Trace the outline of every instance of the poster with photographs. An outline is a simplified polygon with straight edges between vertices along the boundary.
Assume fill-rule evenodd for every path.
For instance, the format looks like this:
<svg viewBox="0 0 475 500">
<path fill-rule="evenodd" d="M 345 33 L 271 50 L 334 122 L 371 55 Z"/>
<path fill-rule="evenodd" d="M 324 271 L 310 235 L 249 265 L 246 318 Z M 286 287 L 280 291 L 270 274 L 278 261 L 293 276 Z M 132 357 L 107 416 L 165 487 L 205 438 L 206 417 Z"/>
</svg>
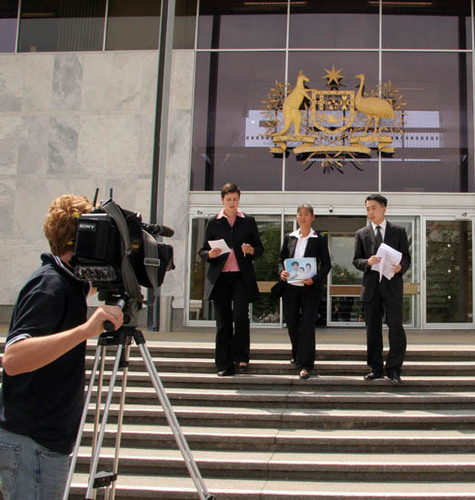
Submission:
<svg viewBox="0 0 475 500">
<path fill-rule="evenodd" d="M 313 278 L 317 274 L 316 259 L 313 257 L 306 257 L 304 258 L 292 258 L 284 260 L 285 269 L 289 274 L 287 281 L 289 283 L 302 283 L 304 279 Z"/>
</svg>

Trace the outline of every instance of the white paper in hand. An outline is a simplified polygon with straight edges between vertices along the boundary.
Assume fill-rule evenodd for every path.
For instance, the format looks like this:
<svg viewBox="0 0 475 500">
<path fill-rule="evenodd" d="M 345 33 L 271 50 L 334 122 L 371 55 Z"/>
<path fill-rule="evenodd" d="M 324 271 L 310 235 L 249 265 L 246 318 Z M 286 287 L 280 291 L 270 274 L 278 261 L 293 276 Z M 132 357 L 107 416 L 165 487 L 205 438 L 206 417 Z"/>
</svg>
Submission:
<svg viewBox="0 0 475 500">
<path fill-rule="evenodd" d="M 210 245 L 211 249 L 217 248 L 221 249 L 221 254 L 229 253 L 231 250 L 229 247 L 226 243 L 224 239 L 220 239 L 218 240 L 209 240 L 208 243 Z"/>
<path fill-rule="evenodd" d="M 379 272 L 379 280 L 381 280 L 383 276 L 390 280 L 394 276 L 393 267 L 400 264 L 402 257 L 402 253 L 398 251 L 386 244 L 382 243 L 379 248 L 377 252 L 376 256 L 381 258 L 381 261 L 379 263 L 372 266 L 372 270 Z"/>
</svg>

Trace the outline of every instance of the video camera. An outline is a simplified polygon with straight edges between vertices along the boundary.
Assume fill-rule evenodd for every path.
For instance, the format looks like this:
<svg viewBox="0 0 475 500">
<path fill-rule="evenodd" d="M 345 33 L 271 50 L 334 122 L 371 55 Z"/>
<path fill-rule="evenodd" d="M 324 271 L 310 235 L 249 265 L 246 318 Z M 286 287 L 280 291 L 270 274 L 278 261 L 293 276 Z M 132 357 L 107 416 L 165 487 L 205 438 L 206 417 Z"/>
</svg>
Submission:
<svg viewBox="0 0 475 500">
<path fill-rule="evenodd" d="M 123 209 L 113 201 L 111 190 L 110 198 L 89 213 L 81 215 L 78 220 L 72 265 L 76 276 L 92 282 L 92 286 L 98 289 L 99 299 L 111 303 L 127 304 L 127 311 L 132 317 L 141 308 L 144 301 L 139 285 L 152 289 L 154 296 L 163 282 L 166 272 L 175 268 L 173 261 L 173 247 L 157 241 L 158 236 L 173 236 L 173 230 L 165 226 L 144 223 L 140 214 Z M 92 206 L 96 206 L 98 190 L 97 189 Z"/>
</svg>

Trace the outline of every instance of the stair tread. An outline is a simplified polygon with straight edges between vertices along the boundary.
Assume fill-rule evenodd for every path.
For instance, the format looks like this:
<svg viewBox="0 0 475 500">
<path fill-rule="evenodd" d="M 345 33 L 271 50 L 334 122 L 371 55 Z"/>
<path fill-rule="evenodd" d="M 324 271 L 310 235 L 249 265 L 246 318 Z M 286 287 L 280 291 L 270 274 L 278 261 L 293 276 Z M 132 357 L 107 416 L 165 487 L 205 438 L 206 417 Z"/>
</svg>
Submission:
<svg viewBox="0 0 475 500">
<path fill-rule="evenodd" d="M 213 411 L 218 413 L 240 413 L 263 414 L 302 414 L 315 415 L 356 416 L 424 416 L 428 418 L 432 416 L 475 416 L 475 407 L 472 409 L 448 409 L 438 410 L 430 409 L 426 410 L 422 409 L 405 409 L 401 410 L 397 409 L 341 409 L 325 408 L 321 409 L 305 408 L 285 408 L 265 407 L 255 408 L 228 406 L 214 407 Z M 126 405 L 125 410 L 134 411 L 138 411 L 163 412 L 161 405 L 148 405 L 131 403 Z M 181 405 L 174 408 L 176 412 L 187 413 L 209 413 L 210 409 L 206 407 Z M 118 404 L 111 404 L 111 409 L 118 409 Z"/>
<path fill-rule="evenodd" d="M 205 462 L 215 462 L 221 464 L 226 464 L 225 468 L 237 463 L 267 463 L 272 464 L 285 463 L 297 467 L 303 464 L 317 464 L 333 467 L 338 465 L 358 469 L 370 465 L 375 466 L 400 465 L 422 465 L 428 467 L 440 465 L 459 466 L 466 465 L 475 468 L 475 457 L 473 453 L 455 453 L 433 454 L 429 456 L 423 453 L 402 454 L 392 453 L 322 453 L 258 451 L 248 450 L 239 451 L 233 450 L 227 451 L 217 450 L 194 450 L 192 454 L 196 461 Z M 180 450 L 176 449 L 136 448 L 128 447 L 121 449 L 119 455 L 121 459 L 132 458 L 147 460 L 183 460 Z M 101 457 L 109 458 L 114 456 L 114 448 L 104 446 L 101 450 Z M 80 447 L 79 454 L 84 457 L 90 456 L 90 447 Z"/>
<path fill-rule="evenodd" d="M 402 429 L 327 429 L 323 430 L 315 429 L 294 429 L 239 427 L 228 427 L 212 428 L 200 426 L 181 425 L 183 433 L 187 436 L 194 435 L 208 437 L 212 436 L 216 437 L 234 435 L 238 437 L 260 438 L 262 437 L 308 439 L 339 439 L 366 440 L 389 439 L 409 439 L 417 441 L 457 440 L 464 441 L 475 441 L 475 433 L 467 435 L 466 430 L 440 429 Z M 172 429 L 167 425 L 149 425 L 148 424 L 123 424 L 122 430 L 123 434 L 129 433 L 135 435 L 172 435 Z M 93 428 L 93 423 L 86 423 L 85 430 L 91 432 Z M 115 435 L 115 427 L 109 431 Z"/>
<path fill-rule="evenodd" d="M 327 495 L 333 495 L 340 500 L 342 495 L 357 495 L 376 494 L 378 499 L 383 499 L 391 495 L 396 494 L 406 499 L 408 494 L 422 495 L 429 494 L 436 498 L 446 498 L 462 500 L 462 494 L 472 494 L 471 498 L 475 498 L 475 483 L 457 482 L 412 482 L 408 483 L 396 482 L 361 482 L 317 481 L 284 481 L 261 479 L 221 479 L 204 477 L 203 481 L 209 492 L 216 494 L 217 498 L 222 498 L 218 495 L 233 492 L 258 495 L 262 493 L 276 493 L 282 492 Z M 168 491 L 182 491 L 189 494 L 189 498 L 195 498 L 196 489 L 191 478 L 185 476 L 181 478 L 140 475 L 126 475 L 122 474 L 118 476 L 117 485 L 119 491 L 130 488 L 136 491 L 144 491 L 149 489 L 157 495 L 162 489 Z M 75 474 L 73 480 L 73 487 L 85 486 L 89 477 L 85 474 Z"/>
</svg>

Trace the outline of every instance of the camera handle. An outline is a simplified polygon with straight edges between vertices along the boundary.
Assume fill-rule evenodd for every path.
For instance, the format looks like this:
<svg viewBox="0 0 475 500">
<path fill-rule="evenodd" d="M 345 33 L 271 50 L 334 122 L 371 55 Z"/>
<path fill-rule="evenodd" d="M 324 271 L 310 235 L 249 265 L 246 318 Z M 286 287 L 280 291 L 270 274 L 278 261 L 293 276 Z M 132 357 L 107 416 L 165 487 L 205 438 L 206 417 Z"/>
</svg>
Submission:
<svg viewBox="0 0 475 500">
<path fill-rule="evenodd" d="M 63 499 L 68 500 L 69 493 L 83 433 L 100 359 L 101 359 L 96 401 L 94 434 L 92 448 L 92 459 L 87 491 L 85 499 L 90 500 L 94 499 L 93 488 L 111 487 L 110 494 L 107 498 L 115 499 L 115 482 L 117 478 L 118 462 L 126 389 L 128 369 L 128 357 L 132 340 L 135 340 L 169 425 L 173 433 L 175 441 L 183 457 L 186 466 L 197 491 L 200 500 L 215 500 L 215 496 L 208 491 L 178 421 L 159 376 L 142 332 L 133 326 L 123 326 L 113 333 L 104 332 L 99 338 L 79 430 L 75 447 L 73 453 Z M 115 453 L 112 472 L 97 472 L 99 459 L 117 374 L 119 368 L 123 369 L 122 383 L 116 440 Z M 105 362 L 105 353 L 107 345 L 117 345 L 116 357 L 109 384 L 109 389 L 103 411 L 99 433 L 97 436 L 97 429 L 99 425 L 99 413 Z"/>
</svg>

